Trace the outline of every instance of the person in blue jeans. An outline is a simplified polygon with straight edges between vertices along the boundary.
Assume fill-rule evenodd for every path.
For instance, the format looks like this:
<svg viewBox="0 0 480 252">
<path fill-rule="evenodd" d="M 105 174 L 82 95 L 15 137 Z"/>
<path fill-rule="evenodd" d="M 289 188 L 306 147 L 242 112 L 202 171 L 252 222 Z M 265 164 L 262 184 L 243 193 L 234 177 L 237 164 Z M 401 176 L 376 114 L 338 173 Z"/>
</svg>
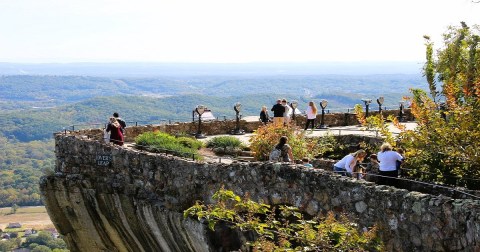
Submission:
<svg viewBox="0 0 480 252">
<path fill-rule="evenodd" d="M 352 175 L 355 171 L 355 166 L 356 168 L 357 163 L 363 161 L 366 155 L 366 153 L 362 148 L 354 153 L 351 153 L 342 158 L 341 160 L 334 164 L 334 172 L 338 173 L 344 176 L 352 177 Z"/>
</svg>

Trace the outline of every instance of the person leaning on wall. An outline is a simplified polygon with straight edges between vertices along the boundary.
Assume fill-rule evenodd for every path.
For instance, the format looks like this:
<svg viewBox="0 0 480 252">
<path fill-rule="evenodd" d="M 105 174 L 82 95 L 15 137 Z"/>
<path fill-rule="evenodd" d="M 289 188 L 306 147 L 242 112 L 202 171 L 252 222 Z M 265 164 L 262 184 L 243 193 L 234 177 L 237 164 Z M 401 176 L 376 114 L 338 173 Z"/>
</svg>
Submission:
<svg viewBox="0 0 480 252">
<path fill-rule="evenodd" d="M 358 162 L 364 161 L 363 160 L 367 154 L 366 153 L 363 149 L 361 149 L 353 153 L 351 153 L 343 157 L 341 160 L 334 164 L 334 172 L 338 173 L 343 176 L 345 176 L 352 177 Z"/>
<path fill-rule="evenodd" d="M 394 186 L 398 186 L 397 180 L 398 174 L 397 165 L 397 161 L 402 161 L 403 157 L 397 152 L 392 150 L 392 146 L 388 143 L 383 143 L 380 148 L 380 152 L 378 152 L 377 156 L 379 163 L 379 171 L 378 184 Z"/>
</svg>

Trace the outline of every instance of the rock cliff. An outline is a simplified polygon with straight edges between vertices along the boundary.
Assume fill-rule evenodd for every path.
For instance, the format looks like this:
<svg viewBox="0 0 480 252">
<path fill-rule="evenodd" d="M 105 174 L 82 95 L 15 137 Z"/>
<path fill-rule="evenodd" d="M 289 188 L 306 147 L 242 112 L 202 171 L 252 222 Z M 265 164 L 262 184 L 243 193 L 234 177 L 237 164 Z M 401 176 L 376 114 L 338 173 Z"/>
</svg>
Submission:
<svg viewBox="0 0 480 252">
<path fill-rule="evenodd" d="M 200 163 L 162 154 L 155 154 L 104 144 L 100 141 L 80 136 L 56 134 L 56 173 L 41 179 L 41 189 L 49 214 L 60 233 L 64 235 L 71 250 L 76 251 L 226 251 L 240 248 L 238 237 L 222 231 L 216 237 L 207 231 L 204 226 L 195 220 L 183 219 L 181 212 L 199 200 L 209 203 L 212 196 L 222 185 L 241 196 L 248 192 L 254 200 L 262 200 L 267 203 L 295 205 L 311 216 L 330 210 L 345 212 L 357 217 L 360 227 L 371 226 L 376 223 L 383 229 L 381 235 L 389 251 L 480 251 L 480 201 L 460 200 L 407 191 L 342 177 L 320 170 L 307 169 L 294 166 L 268 163 L 236 163 L 232 164 Z"/>
</svg>

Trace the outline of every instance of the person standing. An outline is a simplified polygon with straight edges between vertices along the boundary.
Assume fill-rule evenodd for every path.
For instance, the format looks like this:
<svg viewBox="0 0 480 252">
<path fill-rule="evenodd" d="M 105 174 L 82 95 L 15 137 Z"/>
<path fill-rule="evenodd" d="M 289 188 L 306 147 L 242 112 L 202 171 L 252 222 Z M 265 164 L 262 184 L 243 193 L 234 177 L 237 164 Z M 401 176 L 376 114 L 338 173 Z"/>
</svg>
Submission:
<svg viewBox="0 0 480 252">
<path fill-rule="evenodd" d="M 268 123 L 270 120 L 268 113 L 267 108 L 266 106 L 262 106 L 262 109 L 260 113 L 260 119 L 261 121 L 264 125 Z"/>
<path fill-rule="evenodd" d="M 126 123 L 122 118 L 120 118 L 118 113 L 114 111 L 113 116 L 117 121 L 120 124 L 121 128 L 122 134 L 125 135 Z"/>
<path fill-rule="evenodd" d="M 362 148 L 354 153 L 351 153 L 342 158 L 341 160 L 334 164 L 334 172 L 338 173 L 344 176 L 352 177 L 352 175 L 355 171 L 356 166 L 359 161 L 362 162 L 366 155 L 366 153 Z"/>
<path fill-rule="evenodd" d="M 277 99 L 277 103 L 272 107 L 271 111 L 273 111 L 274 115 L 273 121 L 275 125 L 282 125 L 284 120 L 284 116 L 285 108 L 286 107 L 282 106 L 282 102 L 281 99 Z"/>
<path fill-rule="evenodd" d="M 312 132 L 315 126 L 315 121 L 317 114 L 317 109 L 315 104 L 312 100 L 311 102 L 310 100 L 309 105 L 306 111 L 307 119 L 305 127 L 305 130 L 307 130 L 309 125 L 311 124 L 311 125 Z"/>
<path fill-rule="evenodd" d="M 124 139 L 120 124 L 115 117 L 110 117 L 109 122 L 108 126 L 107 124 L 106 132 L 110 132 L 110 142 L 114 144 L 122 146 L 124 143 Z"/>
<path fill-rule="evenodd" d="M 379 172 L 378 183 L 385 185 L 396 186 L 397 184 L 398 171 L 397 170 L 397 161 L 402 161 L 403 157 L 397 152 L 392 150 L 392 146 L 388 143 L 383 143 L 380 148 L 380 152 L 378 152 L 377 156 L 379 163 Z"/>
<path fill-rule="evenodd" d="M 285 110 L 283 116 L 284 120 L 283 123 L 285 126 L 289 124 L 290 122 L 290 114 L 293 110 L 288 104 L 286 99 L 283 99 L 282 102 L 282 106 L 284 106 Z"/>
</svg>

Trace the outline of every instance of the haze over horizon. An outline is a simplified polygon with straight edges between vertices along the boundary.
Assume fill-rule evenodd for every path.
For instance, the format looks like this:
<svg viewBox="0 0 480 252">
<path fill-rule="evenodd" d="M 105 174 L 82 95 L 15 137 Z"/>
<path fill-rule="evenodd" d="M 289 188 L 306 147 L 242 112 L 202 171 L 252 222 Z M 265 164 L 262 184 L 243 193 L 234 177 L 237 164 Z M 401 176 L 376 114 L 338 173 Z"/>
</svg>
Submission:
<svg viewBox="0 0 480 252">
<path fill-rule="evenodd" d="M 22 63 L 117 62 L 142 62 L 165 63 L 169 62 L 200 63 L 266 63 L 344 62 L 376 62 L 380 61 L 407 62 L 423 62 L 425 53 L 423 35 L 430 35 L 437 46 L 441 45 L 441 34 L 451 25 L 459 25 L 462 20 L 471 26 L 477 24 L 480 4 L 467 0 L 410 0 L 400 1 L 366 0 L 361 1 L 347 0 L 339 2 L 307 0 L 294 2 L 285 0 L 241 1 L 205 0 L 152 1 L 144 0 L 133 2 L 126 0 L 88 0 L 77 2 L 54 0 L 0 1 L 0 31 L 3 35 L 0 41 L 0 62 Z"/>
<path fill-rule="evenodd" d="M 276 62 L 264 63 L 157 63 L 152 62 L 148 63 L 119 62 L 113 63 L 97 63 L 93 62 L 73 63 L 4 63 L 0 62 L 0 75 L 81 75 L 96 76 L 119 77 L 145 77 L 168 76 L 239 76 L 282 76 L 307 75 L 365 75 L 388 74 L 403 74 L 420 75 L 423 64 L 418 62 L 391 62 L 369 61 L 367 62 L 317 62 L 303 63 L 299 62 L 293 63 Z"/>
</svg>

